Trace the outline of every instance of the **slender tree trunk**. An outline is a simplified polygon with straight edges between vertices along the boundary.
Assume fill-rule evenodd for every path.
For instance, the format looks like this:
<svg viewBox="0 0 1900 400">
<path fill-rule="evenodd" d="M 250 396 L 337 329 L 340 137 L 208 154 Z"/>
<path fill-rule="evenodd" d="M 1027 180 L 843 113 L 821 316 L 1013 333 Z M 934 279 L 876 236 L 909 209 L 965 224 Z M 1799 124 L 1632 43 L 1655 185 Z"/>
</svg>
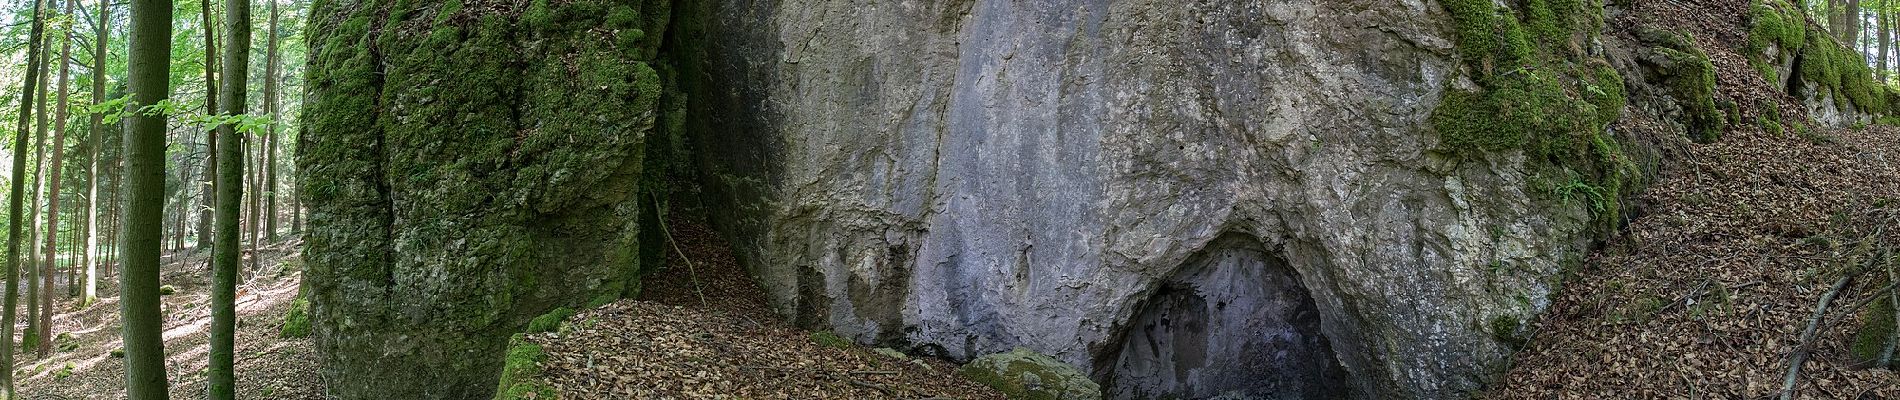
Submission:
<svg viewBox="0 0 1900 400">
<path fill-rule="evenodd" d="M 124 270 L 121 274 L 121 300 L 125 354 L 126 388 L 129 400 L 162 400 L 168 397 L 165 369 L 159 297 L 160 238 L 162 228 L 165 197 L 166 116 L 158 113 L 136 113 L 125 118 L 124 157 L 126 161 L 124 189 L 126 200 L 123 212 L 122 243 L 119 249 Z M 169 94 L 169 70 L 172 5 L 169 0 L 131 0 L 128 84 L 134 100 L 129 104 L 135 110 L 164 101 Z"/>
<path fill-rule="evenodd" d="M 9 222 L 8 231 L 6 295 L 4 302 L 7 309 L 5 314 L 0 316 L 0 327 L 6 329 L 0 340 L 0 365 L 4 365 L 6 373 L 0 375 L 0 396 L 9 399 L 17 398 L 13 376 L 15 351 L 12 330 L 16 325 L 16 314 L 20 277 L 23 224 L 25 184 L 27 168 L 26 159 L 28 135 L 40 70 L 39 66 L 42 55 L 37 47 L 29 45 L 26 76 L 21 87 L 22 94 L 17 128 L 14 141 L 12 172 L 9 194 Z M 37 43 L 43 34 L 42 1 L 35 0 L 33 7 L 34 12 L 28 39 L 30 43 Z"/>
<path fill-rule="evenodd" d="M 278 5 L 276 1 L 267 1 L 268 5 L 267 60 L 264 90 L 266 113 L 273 121 L 268 126 L 265 138 L 264 158 L 261 170 L 264 176 L 263 189 L 258 193 L 264 197 L 265 207 L 263 214 L 266 238 L 268 242 L 277 242 L 277 191 L 276 156 L 279 138 L 277 121 L 281 120 L 278 100 L 279 90 L 281 57 L 279 47 Z"/>
<path fill-rule="evenodd" d="M 259 252 L 259 218 L 260 204 L 259 199 L 261 180 L 255 171 L 246 171 L 242 178 L 247 180 L 249 196 L 245 196 L 248 204 L 248 212 L 245 217 L 247 227 L 250 256 L 247 263 L 250 271 L 256 271 L 261 254 Z M 262 148 L 261 143 L 257 143 L 248 136 L 244 141 L 244 155 L 254 158 L 247 163 L 258 166 Z"/>
<path fill-rule="evenodd" d="M 44 187 L 43 182 L 46 178 L 45 137 L 48 129 L 47 106 L 48 81 L 45 75 L 50 69 L 53 54 L 49 54 L 52 35 L 43 35 L 36 44 L 41 48 L 41 60 L 39 85 L 36 91 L 40 93 L 36 100 L 34 146 L 35 151 L 32 183 L 34 187 L 28 204 L 31 208 L 27 220 L 27 237 L 29 249 L 28 267 L 31 271 L 28 277 L 28 332 L 23 335 L 23 344 L 32 344 L 37 348 L 40 332 L 40 301 L 42 291 L 47 290 L 40 285 L 41 269 L 38 264 L 40 259 L 39 251 L 38 218 L 42 210 L 41 203 Z M 58 3 L 51 3 L 46 6 L 48 10 L 56 8 Z"/>
<path fill-rule="evenodd" d="M 198 245 L 200 249 L 210 249 L 214 235 L 212 207 L 215 203 L 215 181 L 217 164 L 214 160 L 217 149 L 217 136 L 214 129 L 205 129 L 204 140 L 207 147 L 205 155 L 206 162 L 202 170 L 202 178 L 198 183 L 202 194 L 198 217 Z M 218 115 L 218 86 L 216 79 L 218 67 L 216 26 L 213 0 L 202 0 L 202 21 L 204 33 L 204 61 L 205 111 L 206 115 Z"/>
<path fill-rule="evenodd" d="M 210 336 L 209 397 L 213 400 L 231 400 L 235 398 L 234 350 L 235 292 L 240 257 L 238 243 L 238 215 L 243 188 L 240 180 L 245 173 L 242 142 L 234 124 L 227 123 L 217 127 L 219 139 L 226 145 L 219 149 L 216 218 L 211 309 L 212 319 Z M 251 34 L 249 0 L 225 0 L 225 30 L 227 34 L 223 56 L 225 71 L 248 71 Z M 226 74 L 221 92 L 223 115 L 233 116 L 245 114 L 247 73 Z"/>
<path fill-rule="evenodd" d="M 1891 33 L 1889 21 L 1888 0 L 1880 0 L 1875 12 L 1878 29 L 1878 59 L 1876 68 L 1878 80 L 1884 83 L 1888 75 L 1888 63 L 1889 47 L 1891 43 Z"/>
<path fill-rule="evenodd" d="M 69 36 L 64 33 L 70 30 L 69 22 L 58 38 L 61 44 L 58 62 L 60 66 L 56 93 L 57 101 L 54 123 L 54 140 L 51 152 L 51 163 L 48 169 L 48 205 L 45 242 L 45 261 L 42 267 L 42 284 L 39 340 L 36 355 L 44 359 L 52 350 L 51 319 L 53 311 L 53 286 L 58 249 L 57 245 L 61 183 L 61 175 L 69 98 L 70 55 L 71 47 Z M 77 0 L 66 0 L 63 16 L 72 16 L 73 5 Z"/>
<path fill-rule="evenodd" d="M 89 140 L 89 163 L 87 172 L 88 192 L 86 203 L 84 257 L 84 281 L 81 304 L 81 309 L 90 305 L 97 300 L 97 253 L 98 239 L 97 222 L 99 187 L 99 173 L 100 159 L 105 153 L 99 149 L 102 142 L 101 137 L 104 133 L 102 113 L 94 113 L 90 120 L 91 134 Z M 93 61 L 92 98 L 96 105 L 105 102 L 105 68 L 110 16 L 110 0 L 98 0 L 98 17 L 96 25 Z"/>
<path fill-rule="evenodd" d="M 1844 26 L 1846 32 L 1844 41 L 1852 48 L 1859 50 L 1863 48 L 1860 44 L 1859 40 L 1861 31 L 1863 17 L 1861 14 L 1860 0 L 1846 0 L 1846 8 L 1844 12 L 1846 23 Z"/>
</svg>

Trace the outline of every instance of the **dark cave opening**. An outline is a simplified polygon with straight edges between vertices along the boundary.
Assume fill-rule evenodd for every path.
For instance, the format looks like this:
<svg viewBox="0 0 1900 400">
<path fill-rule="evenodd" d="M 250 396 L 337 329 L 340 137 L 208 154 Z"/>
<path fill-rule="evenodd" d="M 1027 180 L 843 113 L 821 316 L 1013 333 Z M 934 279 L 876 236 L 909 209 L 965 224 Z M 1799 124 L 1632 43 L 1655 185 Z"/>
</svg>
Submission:
<svg viewBox="0 0 1900 400">
<path fill-rule="evenodd" d="M 1160 285 L 1126 327 L 1107 379 L 1106 392 L 1113 399 L 1204 398 L 1241 399 L 1329 399 L 1354 397 L 1350 377 L 1339 362 L 1327 337 L 1321 332 L 1322 320 L 1314 299 L 1293 268 L 1254 239 L 1229 235 L 1213 242 L 1198 255 L 1188 260 L 1175 276 Z"/>
</svg>

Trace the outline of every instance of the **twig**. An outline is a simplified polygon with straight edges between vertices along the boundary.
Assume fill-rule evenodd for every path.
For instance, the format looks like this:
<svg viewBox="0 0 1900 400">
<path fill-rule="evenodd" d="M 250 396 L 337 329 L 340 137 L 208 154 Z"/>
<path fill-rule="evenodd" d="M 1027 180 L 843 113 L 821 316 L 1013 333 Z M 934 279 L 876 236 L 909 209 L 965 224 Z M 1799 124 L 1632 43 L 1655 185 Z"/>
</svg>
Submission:
<svg viewBox="0 0 1900 400">
<path fill-rule="evenodd" d="M 875 389 L 887 395 L 894 395 L 895 393 L 886 386 L 856 379 L 851 379 L 849 382 L 851 385 Z"/>
<path fill-rule="evenodd" d="M 1654 315 L 1659 315 L 1674 308 L 1679 305 L 1684 305 L 1698 297 L 1704 292 L 1713 280 L 1713 278 L 1705 279 L 1695 288 L 1677 300 L 1668 304 L 1651 314 Z"/>
<path fill-rule="evenodd" d="M 657 221 L 671 246 L 679 255 L 686 264 L 689 270 L 689 275 L 693 283 L 695 292 L 700 302 L 702 307 L 708 307 L 708 303 L 705 297 L 696 273 L 696 269 L 691 261 L 670 233 L 670 228 L 666 225 L 664 216 L 659 214 L 659 207 L 661 206 L 657 193 L 652 196 Z"/>
<path fill-rule="evenodd" d="M 1780 394 L 1780 400 L 1793 400 L 1796 385 L 1798 381 L 1800 370 L 1810 353 L 1810 346 L 1826 313 L 1828 307 L 1833 300 L 1852 280 L 1857 274 L 1850 273 L 1843 276 L 1821 298 L 1801 337 L 1800 342 L 1791 356 L 1790 365 L 1786 374 Z"/>
<path fill-rule="evenodd" d="M 1866 395 L 1874 391 L 1893 385 L 1896 382 L 1892 381 L 1887 382 L 1873 386 L 1863 390 L 1853 398 L 1856 400 L 1858 400 L 1866 397 Z"/>
<path fill-rule="evenodd" d="M 895 375 L 899 373 L 898 371 L 865 370 L 861 370 L 857 371 L 852 371 L 848 374 L 857 375 Z"/>
</svg>

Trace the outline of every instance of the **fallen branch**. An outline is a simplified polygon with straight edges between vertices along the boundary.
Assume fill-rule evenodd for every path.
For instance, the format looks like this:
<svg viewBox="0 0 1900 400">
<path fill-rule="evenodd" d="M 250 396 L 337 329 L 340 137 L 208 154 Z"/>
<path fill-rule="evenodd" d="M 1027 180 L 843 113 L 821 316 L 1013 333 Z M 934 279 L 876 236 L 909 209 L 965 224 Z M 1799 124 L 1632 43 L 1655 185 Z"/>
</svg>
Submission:
<svg viewBox="0 0 1900 400">
<path fill-rule="evenodd" d="M 694 286 L 694 290 L 700 302 L 702 307 L 708 307 L 708 303 L 705 297 L 698 278 L 695 267 L 690 259 L 670 233 L 670 228 L 666 225 L 664 216 L 658 216 L 656 219 L 672 248 L 676 251 L 687 266 Z M 657 215 L 661 205 L 657 194 L 652 196 Z"/>
<path fill-rule="evenodd" d="M 1857 273 L 1852 273 L 1842 276 L 1821 298 L 1801 337 L 1800 342 L 1791 356 L 1790 365 L 1784 379 L 1783 387 L 1780 393 L 1780 400 L 1793 400 L 1801 368 L 1809 356 L 1811 345 L 1829 306 L 1836 296 L 1850 283 Z"/>
<path fill-rule="evenodd" d="M 852 371 L 848 374 L 857 375 L 896 375 L 900 372 L 896 371 L 865 370 L 861 370 L 857 371 Z"/>
<path fill-rule="evenodd" d="M 856 379 L 852 379 L 848 382 L 852 385 L 869 388 L 877 390 L 887 395 L 894 395 L 895 393 L 886 386 Z"/>
</svg>

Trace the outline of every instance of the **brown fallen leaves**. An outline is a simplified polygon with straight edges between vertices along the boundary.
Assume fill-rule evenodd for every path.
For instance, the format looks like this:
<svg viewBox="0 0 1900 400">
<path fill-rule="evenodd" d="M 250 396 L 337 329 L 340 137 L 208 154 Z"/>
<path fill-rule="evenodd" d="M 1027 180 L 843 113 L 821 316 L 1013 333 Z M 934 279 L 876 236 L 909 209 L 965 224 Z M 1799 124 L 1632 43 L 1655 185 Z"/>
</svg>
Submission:
<svg viewBox="0 0 1900 400">
<path fill-rule="evenodd" d="M 996 391 L 958 376 L 955 365 L 936 360 L 895 358 L 857 347 L 831 347 L 812 342 L 812 334 L 779 321 L 769 310 L 762 291 L 732 257 L 724 240 L 703 225 L 676 219 L 669 222 L 669 232 L 680 248 L 669 247 L 667 267 L 645 278 L 641 301 L 626 300 L 573 315 L 561 332 L 528 335 L 529 340 L 543 345 L 548 354 L 543 378 L 565 399 L 1002 399 Z"/>
</svg>

